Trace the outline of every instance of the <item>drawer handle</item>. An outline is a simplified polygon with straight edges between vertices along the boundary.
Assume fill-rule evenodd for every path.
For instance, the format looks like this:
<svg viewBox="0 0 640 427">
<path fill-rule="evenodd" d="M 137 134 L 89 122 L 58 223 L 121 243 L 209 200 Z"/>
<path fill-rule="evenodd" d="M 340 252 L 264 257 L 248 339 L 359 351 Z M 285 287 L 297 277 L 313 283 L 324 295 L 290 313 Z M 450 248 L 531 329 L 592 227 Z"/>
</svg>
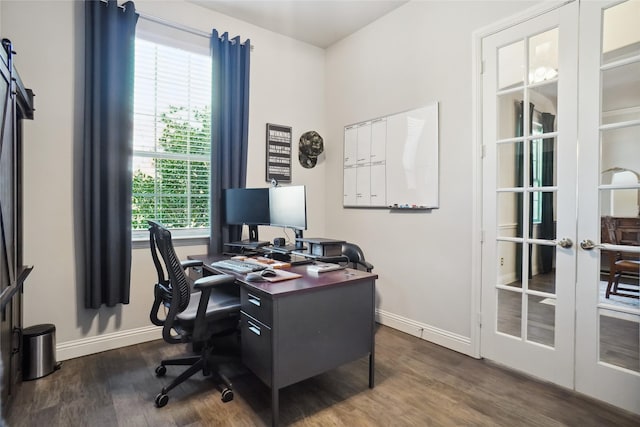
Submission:
<svg viewBox="0 0 640 427">
<path fill-rule="evenodd" d="M 260 298 L 248 293 L 248 301 L 253 304 L 259 307 L 261 306 L 261 302 Z"/>
<path fill-rule="evenodd" d="M 250 326 L 247 328 L 255 334 L 259 336 L 261 335 L 261 331 L 259 326 L 256 325 L 250 321 L 247 321 L 248 325 Z"/>
</svg>

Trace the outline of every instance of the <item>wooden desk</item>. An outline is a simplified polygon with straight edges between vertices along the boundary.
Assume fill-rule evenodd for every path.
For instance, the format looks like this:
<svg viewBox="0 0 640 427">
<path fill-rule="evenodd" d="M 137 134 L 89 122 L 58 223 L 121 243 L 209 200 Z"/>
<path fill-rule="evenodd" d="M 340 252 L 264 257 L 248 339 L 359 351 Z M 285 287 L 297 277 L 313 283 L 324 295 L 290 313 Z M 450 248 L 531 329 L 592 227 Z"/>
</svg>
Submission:
<svg viewBox="0 0 640 427">
<path fill-rule="evenodd" d="M 279 389 L 314 376 L 365 356 L 369 356 L 369 387 L 374 388 L 374 364 L 375 282 L 377 275 L 351 269 L 340 270 L 318 274 L 308 273 L 306 265 L 292 267 L 288 270 L 301 274 L 301 278 L 272 283 L 266 282 L 247 282 L 243 275 L 211 267 L 210 263 L 222 257 L 202 256 L 189 256 L 189 258 L 204 260 L 204 274 L 215 274 L 219 272 L 235 275 L 241 288 L 241 310 L 242 362 L 272 390 L 272 426 L 278 425 L 279 407 Z"/>
</svg>

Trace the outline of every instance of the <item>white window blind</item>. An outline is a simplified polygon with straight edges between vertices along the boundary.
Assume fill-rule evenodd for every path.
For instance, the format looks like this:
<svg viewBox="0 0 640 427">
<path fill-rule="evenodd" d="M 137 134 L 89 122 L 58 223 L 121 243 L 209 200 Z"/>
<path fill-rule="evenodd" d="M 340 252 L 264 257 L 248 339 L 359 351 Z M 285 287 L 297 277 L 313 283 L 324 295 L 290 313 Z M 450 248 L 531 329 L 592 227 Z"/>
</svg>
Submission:
<svg viewBox="0 0 640 427">
<path fill-rule="evenodd" d="M 168 228 L 196 231 L 209 229 L 210 142 L 211 64 L 210 56 L 182 46 L 171 46 L 162 42 L 162 38 L 153 38 L 137 36 L 135 57 L 133 167 L 132 230 L 147 230 L 147 219 L 158 220 Z"/>
</svg>

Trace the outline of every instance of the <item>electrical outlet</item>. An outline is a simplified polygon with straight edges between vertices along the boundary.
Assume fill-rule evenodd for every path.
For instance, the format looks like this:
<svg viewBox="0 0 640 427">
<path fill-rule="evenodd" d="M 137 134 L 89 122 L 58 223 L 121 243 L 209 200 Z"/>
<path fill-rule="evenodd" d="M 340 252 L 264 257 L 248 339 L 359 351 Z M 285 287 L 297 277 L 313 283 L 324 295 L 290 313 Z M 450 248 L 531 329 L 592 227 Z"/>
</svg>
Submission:
<svg viewBox="0 0 640 427">
<path fill-rule="evenodd" d="M 504 266 L 504 259 L 502 256 L 500 259 L 500 266 Z"/>
</svg>

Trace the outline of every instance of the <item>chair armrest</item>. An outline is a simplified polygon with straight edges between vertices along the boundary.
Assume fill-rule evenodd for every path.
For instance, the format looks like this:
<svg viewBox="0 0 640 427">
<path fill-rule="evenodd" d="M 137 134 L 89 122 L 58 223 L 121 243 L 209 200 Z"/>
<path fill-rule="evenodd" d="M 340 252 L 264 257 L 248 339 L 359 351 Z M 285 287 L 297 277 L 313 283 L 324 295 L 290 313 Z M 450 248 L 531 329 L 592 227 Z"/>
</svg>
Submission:
<svg viewBox="0 0 640 427">
<path fill-rule="evenodd" d="M 205 319 L 211 293 L 214 287 L 226 284 L 233 284 L 235 281 L 235 277 L 230 275 L 222 274 L 216 275 L 206 276 L 199 279 L 194 282 L 194 289 L 201 291 L 200 299 L 197 310 L 196 317 L 194 322 L 193 337 L 196 340 L 206 339 L 207 334 L 206 332 L 207 326 Z"/>
<path fill-rule="evenodd" d="M 370 272 L 373 270 L 374 266 L 370 263 L 366 261 L 362 260 L 364 261 L 360 261 L 357 263 L 361 265 L 367 270 L 365 271 Z"/>
<path fill-rule="evenodd" d="M 235 277 L 231 275 L 223 274 L 219 274 L 215 275 L 205 276 L 196 280 L 193 285 L 193 288 L 197 290 L 201 290 L 207 289 L 224 284 L 231 283 L 235 282 Z"/>
<path fill-rule="evenodd" d="M 201 266 L 203 265 L 203 262 L 200 260 L 183 260 L 185 261 L 181 261 L 181 265 L 184 270 L 188 269 L 186 268 Z"/>
</svg>

